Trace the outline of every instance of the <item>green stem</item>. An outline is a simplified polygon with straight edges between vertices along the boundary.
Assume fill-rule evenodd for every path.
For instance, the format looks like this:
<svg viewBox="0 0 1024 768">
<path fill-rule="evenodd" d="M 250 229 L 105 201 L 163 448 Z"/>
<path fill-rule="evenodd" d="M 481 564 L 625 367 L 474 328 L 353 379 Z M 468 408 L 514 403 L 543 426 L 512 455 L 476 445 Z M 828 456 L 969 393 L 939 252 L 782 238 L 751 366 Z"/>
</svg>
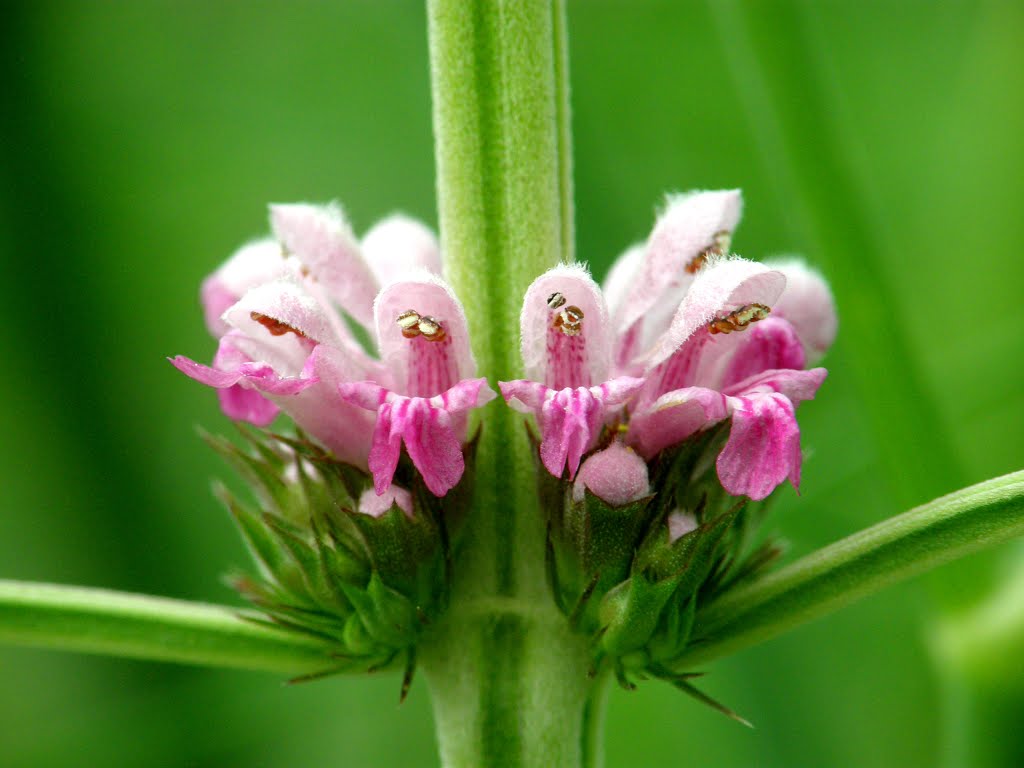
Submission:
<svg viewBox="0 0 1024 768">
<path fill-rule="evenodd" d="M 571 262 L 575 257 L 575 248 L 572 146 L 572 133 L 570 100 L 569 57 L 566 0 L 554 0 L 553 25 L 555 48 L 554 55 L 556 98 L 557 146 L 561 224 L 562 261 Z"/>
<path fill-rule="evenodd" d="M 0 580 L 0 641 L 13 644 L 188 664 L 265 671 L 292 677 L 322 671 L 333 666 L 328 647 L 316 640 L 244 619 L 244 612 L 228 607 L 87 588 Z"/>
<path fill-rule="evenodd" d="M 604 768 L 604 755 L 603 730 L 610 680 L 606 674 L 602 679 L 597 680 L 591 689 L 583 714 L 581 751 L 582 757 L 581 765 L 585 768 Z"/>
<path fill-rule="evenodd" d="M 572 258 L 571 172 L 564 0 L 428 0 L 439 219 L 446 276 L 465 306 L 479 372 L 494 382 L 520 378 L 519 319 L 522 299 L 531 281 L 559 261 Z M 485 409 L 476 463 L 474 504 L 456 558 L 450 610 L 422 640 L 418 656 L 431 688 L 443 761 L 446 766 L 576 766 L 581 765 L 584 713 L 594 682 L 587 676 L 589 659 L 584 641 L 571 633 L 550 597 L 544 574 L 544 532 L 535 491 L 534 459 L 520 416 L 498 402 Z"/>
<path fill-rule="evenodd" d="M 962 489 L 841 540 L 755 582 L 731 591 L 697 615 L 693 636 L 702 639 L 678 660 L 679 664 L 691 667 L 764 641 L 893 584 L 934 567 L 1024 533 L 1024 470 Z"/>
</svg>

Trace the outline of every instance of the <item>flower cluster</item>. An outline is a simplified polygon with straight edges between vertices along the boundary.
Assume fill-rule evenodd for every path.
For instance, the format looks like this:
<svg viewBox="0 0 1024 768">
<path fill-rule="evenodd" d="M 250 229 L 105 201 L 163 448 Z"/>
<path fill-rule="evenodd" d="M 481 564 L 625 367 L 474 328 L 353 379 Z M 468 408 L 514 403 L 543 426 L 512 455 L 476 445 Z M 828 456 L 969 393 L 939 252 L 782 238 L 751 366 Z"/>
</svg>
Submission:
<svg viewBox="0 0 1024 768">
<path fill-rule="evenodd" d="M 434 235 L 419 223 L 398 215 L 382 221 L 359 242 L 336 206 L 278 205 L 270 209 L 274 237 L 245 246 L 203 283 L 202 296 L 208 327 L 220 342 L 211 367 L 180 356 L 171 361 L 188 376 L 221 390 L 221 405 L 227 416 L 265 427 L 280 409 L 341 461 L 371 470 L 377 495 L 396 494 L 391 488 L 402 445 L 432 494 L 442 496 L 457 484 L 464 470 L 462 448 L 466 435 L 466 413 L 495 397 L 483 378 L 472 378 L 475 370 L 462 306 L 440 276 L 440 255 Z M 371 355 L 360 341 L 371 337 L 375 355 Z"/>
<path fill-rule="evenodd" d="M 829 288 L 818 275 L 795 260 L 763 265 L 730 254 L 730 242 L 742 209 L 739 191 L 693 192 L 670 197 L 646 243 L 630 248 L 613 266 L 602 289 L 581 264 L 558 265 L 536 279 L 523 297 L 520 339 L 524 379 L 497 383 L 507 404 L 536 418 L 539 492 L 549 535 L 549 570 L 555 599 L 574 626 L 595 638 L 595 665 L 610 657 L 625 684 L 628 669 L 675 680 L 672 661 L 690 641 L 698 602 L 770 560 L 763 551 L 741 556 L 754 513 L 735 500 L 762 501 L 787 479 L 798 487 L 802 457 L 795 407 L 815 395 L 827 372 L 806 366 L 819 360 L 834 339 L 837 323 Z M 451 567 L 447 527 L 471 511 L 463 477 L 472 452 L 467 442 L 468 413 L 496 397 L 484 378 L 476 378 L 463 307 L 442 279 L 438 242 L 423 225 L 398 215 L 385 219 L 358 241 L 335 206 L 281 205 L 270 208 L 273 237 L 246 245 L 204 282 L 201 293 L 208 328 L 220 343 L 210 367 L 181 356 L 171 362 L 189 376 L 217 389 L 226 415 L 265 427 L 283 410 L 304 434 L 257 446 L 257 458 L 234 458 L 258 475 L 270 513 L 261 517 L 235 511 L 269 579 L 269 587 L 243 583 L 243 590 L 283 624 L 334 628 L 345 653 L 378 664 L 415 645 L 420 620 L 442 610 L 446 598 L 434 583 Z M 303 487 L 302 502 L 291 503 L 297 482 Z"/>
<path fill-rule="evenodd" d="M 742 206 L 739 191 L 693 193 L 670 198 L 647 243 L 628 250 L 612 268 L 602 291 L 581 266 L 558 266 L 536 280 L 527 292 L 522 313 L 522 359 L 529 379 L 500 383 L 502 393 L 511 406 L 535 413 L 541 432 L 540 458 L 551 475 L 575 477 L 583 456 L 595 447 L 605 426 L 616 420 L 621 441 L 649 460 L 710 426 L 731 418 L 731 434 L 716 462 L 722 486 L 732 495 L 764 500 L 786 477 L 798 487 L 802 462 L 794 406 L 813 397 L 826 375 L 824 368 L 804 369 L 830 346 L 837 328 L 831 297 L 823 280 L 797 261 L 768 266 L 725 255 Z"/>
<path fill-rule="evenodd" d="M 827 371 L 806 366 L 820 359 L 835 337 L 836 317 L 830 292 L 821 277 L 794 259 L 767 266 L 730 255 L 731 236 L 740 216 L 741 198 L 737 191 L 693 193 L 670 197 L 646 243 L 631 248 L 613 265 L 602 290 L 580 265 L 557 266 L 536 280 L 527 291 L 521 317 L 521 353 L 527 379 L 498 383 L 509 405 L 535 415 L 538 430 L 539 490 L 548 533 L 548 571 L 556 602 L 575 628 L 593 638 L 595 668 L 609 661 L 623 686 L 632 687 L 631 674 L 660 677 L 704 700 L 675 662 L 700 633 L 700 607 L 770 564 L 780 552 L 772 541 L 750 549 L 762 502 L 786 479 L 798 487 L 802 458 L 795 407 L 814 396 Z"/>
</svg>

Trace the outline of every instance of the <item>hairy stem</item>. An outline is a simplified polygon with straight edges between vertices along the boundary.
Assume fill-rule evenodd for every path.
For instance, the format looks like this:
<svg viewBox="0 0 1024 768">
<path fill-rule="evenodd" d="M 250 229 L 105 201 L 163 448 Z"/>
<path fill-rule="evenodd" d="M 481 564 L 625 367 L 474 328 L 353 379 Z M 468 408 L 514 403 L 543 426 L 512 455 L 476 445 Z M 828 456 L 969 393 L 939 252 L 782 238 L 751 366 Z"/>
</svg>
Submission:
<svg viewBox="0 0 1024 768">
<path fill-rule="evenodd" d="M 876 592 L 889 585 L 978 550 L 1024 534 L 1024 471 L 1006 475 L 954 492 L 832 544 L 754 582 L 730 592 L 698 614 L 693 636 L 700 639 L 678 662 L 690 666 L 721 657 L 766 640 Z"/>
<path fill-rule="evenodd" d="M 229 607 L 87 588 L 0 580 L 0 641 L 14 644 L 179 663 L 272 672 L 290 677 L 327 670 L 333 665 L 326 644 L 246 619 L 243 612 Z"/>
<path fill-rule="evenodd" d="M 572 258 L 571 172 L 564 0 L 428 0 L 439 218 L 446 275 L 465 305 L 478 369 L 493 382 L 520 377 L 519 316 L 523 295 L 533 279 L 561 260 Z M 534 460 L 521 417 L 498 402 L 485 409 L 476 466 L 474 505 L 456 558 L 450 610 L 423 639 L 419 656 L 432 690 L 443 763 L 447 766 L 574 766 L 581 765 L 584 711 L 592 686 L 584 642 L 571 633 L 552 601 L 544 576 L 544 532 L 535 494 Z"/>
</svg>

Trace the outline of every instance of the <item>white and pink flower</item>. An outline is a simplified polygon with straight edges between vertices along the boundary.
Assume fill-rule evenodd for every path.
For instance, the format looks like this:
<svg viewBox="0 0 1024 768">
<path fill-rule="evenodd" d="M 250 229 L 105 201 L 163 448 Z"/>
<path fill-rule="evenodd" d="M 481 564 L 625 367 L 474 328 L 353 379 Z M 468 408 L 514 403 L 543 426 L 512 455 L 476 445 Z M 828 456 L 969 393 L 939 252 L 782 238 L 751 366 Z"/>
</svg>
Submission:
<svg viewBox="0 0 1024 768">
<path fill-rule="evenodd" d="M 476 378 L 463 307 L 440 277 L 440 256 L 436 239 L 424 225 L 397 215 L 378 223 L 359 243 L 338 207 L 300 204 L 271 206 L 273 238 L 245 246 L 204 282 L 201 294 L 208 327 L 221 340 L 212 367 L 178 356 L 171 362 L 188 376 L 219 389 L 222 408 L 227 416 L 265 426 L 282 410 L 341 461 L 371 470 L 377 495 L 395 494 L 392 481 L 403 445 L 430 492 L 441 497 L 459 482 L 464 470 L 462 446 L 466 438 L 467 412 L 495 397 L 483 378 Z M 367 337 L 375 349 L 363 349 Z"/>
<path fill-rule="evenodd" d="M 795 260 L 766 266 L 727 254 L 742 206 L 739 191 L 694 192 L 670 197 L 646 243 L 629 249 L 613 266 L 602 291 L 583 265 L 559 265 L 536 279 L 526 292 L 521 317 L 521 354 L 526 378 L 498 384 L 510 406 L 535 415 L 541 435 L 540 459 L 550 474 L 574 480 L 585 457 L 597 448 L 606 427 L 616 423 L 620 440 L 646 461 L 715 424 L 731 418 L 730 436 L 717 458 L 718 477 L 728 493 L 762 499 L 785 479 L 799 485 L 801 456 L 795 405 L 814 396 L 827 371 L 804 368 L 827 351 L 837 331 L 832 296 L 822 278 Z M 483 378 L 476 378 L 463 307 L 440 277 L 441 258 L 435 237 L 423 225 L 398 215 L 382 221 L 358 242 L 338 207 L 299 204 L 271 206 L 272 238 L 246 245 L 202 284 L 206 324 L 220 343 L 211 367 L 179 356 L 172 361 L 184 373 L 219 390 L 222 409 L 231 418 L 267 426 L 280 409 L 342 461 L 370 470 L 378 496 L 389 493 L 403 447 L 430 491 L 441 497 L 462 478 L 468 412 L 495 397 Z"/>
<path fill-rule="evenodd" d="M 819 358 L 833 341 L 836 327 L 834 307 L 826 284 L 819 276 L 794 260 L 773 268 L 726 254 L 742 202 L 738 190 L 671 196 L 646 244 L 629 249 L 612 268 L 602 292 L 582 265 L 558 266 L 537 279 L 526 293 L 521 319 L 521 351 L 527 379 L 499 383 L 503 396 L 513 407 L 536 414 L 541 436 L 540 454 L 544 465 L 552 475 L 574 477 L 583 457 L 597 446 L 604 425 L 618 421 L 626 443 L 646 459 L 731 416 L 732 425 L 728 440 L 717 460 L 718 476 L 728 493 L 762 499 L 787 477 L 795 487 L 799 484 L 801 456 L 794 406 L 813 397 L 827 373 L 823 368 L 804 370 L 808 357 Z"/>
</svg>

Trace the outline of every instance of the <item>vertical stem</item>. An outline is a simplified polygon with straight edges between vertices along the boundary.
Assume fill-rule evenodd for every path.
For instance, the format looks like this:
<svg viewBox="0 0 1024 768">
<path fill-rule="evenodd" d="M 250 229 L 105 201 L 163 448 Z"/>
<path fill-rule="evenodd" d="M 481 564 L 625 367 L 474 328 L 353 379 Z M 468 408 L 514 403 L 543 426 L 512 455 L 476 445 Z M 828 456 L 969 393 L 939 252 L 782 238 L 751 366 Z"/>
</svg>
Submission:
<svg viewBox="0 0 1024 768">
<path fill-rule="evenodd" d="M 554 0 L 554 10 L 553 17 L 555 50 L 554 55 L 556 98 L 559 185 L 562 232 L 562 260 L 568 262 L 574 261 L 575 254 L 574 207 L 573 189 L 572 138 L 569 74 L 568 21 L 567 17 L 566 0 Z"/>
<path fill-rule="evenodd" d="M 604 768 L 603 726 L 607 702 L 610 681 L 606 676 L 594 682 L 584 710 L 582 729 L 582 768 Z"/>
<path fill-rule="evenodd" d="M 531 280 L 561 260 L 572 258 L 571 172 L 564 0 L 428 0 L 439 218 L 446 276 L 465 306 L 478 367 L 493 383 L 520 377 L 519 318 L 522 298 Z M 535 491 L 534 459 L 520 416 L 497 402 L 485 409 L 476 460 L 474 504 L 456 553 L 450 609 L 421 642 L 419 659 L 431 687 L 443 763 L 447 766 L 580 766 L 583 755 L 584 712 L 593 684 L 585 640 L 571 633 L 549 594 L 544 574 L 545 536 Z"/>
</svg>

